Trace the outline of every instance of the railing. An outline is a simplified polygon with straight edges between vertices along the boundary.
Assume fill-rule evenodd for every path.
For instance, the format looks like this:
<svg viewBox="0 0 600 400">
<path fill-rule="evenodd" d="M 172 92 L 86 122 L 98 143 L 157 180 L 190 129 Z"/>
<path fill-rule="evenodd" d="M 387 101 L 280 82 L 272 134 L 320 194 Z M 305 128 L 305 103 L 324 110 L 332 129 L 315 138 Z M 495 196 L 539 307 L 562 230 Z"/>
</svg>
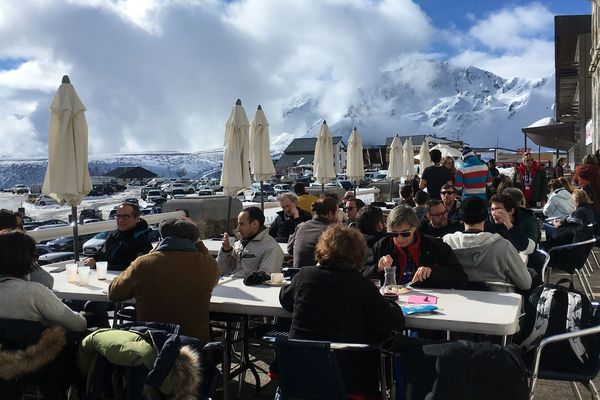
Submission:
<svg viewBox="0 0 600 400">
<path fill-rule="evenodd" d="M 43 229 L 38 231 L 35 230 L 26 232 L 37 241 L 44 241 L 54 239 L 60 237 L 73 235 L 73 226 L 62 226 L 62 227 Z M 80 235 L 112 230 L 116 229 L 116 220 L 109 220 L 100 222 L 78 225 L 78 234 Z M 186 215 L 184 211 L 177 211 L 173 212 L 147 215 L 141 217 L 149 224 L 159 223 L 168 218 L 175 218 Z"/>
</svg>

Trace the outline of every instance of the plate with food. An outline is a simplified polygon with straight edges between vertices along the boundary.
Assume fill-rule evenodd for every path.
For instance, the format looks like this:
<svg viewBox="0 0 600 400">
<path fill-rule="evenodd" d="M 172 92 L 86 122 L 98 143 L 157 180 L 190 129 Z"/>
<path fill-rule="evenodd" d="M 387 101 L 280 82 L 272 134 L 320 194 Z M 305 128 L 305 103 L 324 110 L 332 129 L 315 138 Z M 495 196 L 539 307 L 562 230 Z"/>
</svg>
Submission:
<svg viewBox="0 0 600 400">
<path fill-rule="evenodd" d="M 289 285 L 291 282 L 292 281 L 286 280 L 281 281 L 283 282 L 273 282 L 270 280 L 268 280 L 264 282 L 266 285 L 279 287 Z"/>
<path fill-rule="evenodd" d="M 383 289 L 383 294 L 389 293 L 399 295 L 405 294 L 410 292 L 413 289 L 409 286 L 389 285 L 391 286 L 385 286 Z"/>
</svg>

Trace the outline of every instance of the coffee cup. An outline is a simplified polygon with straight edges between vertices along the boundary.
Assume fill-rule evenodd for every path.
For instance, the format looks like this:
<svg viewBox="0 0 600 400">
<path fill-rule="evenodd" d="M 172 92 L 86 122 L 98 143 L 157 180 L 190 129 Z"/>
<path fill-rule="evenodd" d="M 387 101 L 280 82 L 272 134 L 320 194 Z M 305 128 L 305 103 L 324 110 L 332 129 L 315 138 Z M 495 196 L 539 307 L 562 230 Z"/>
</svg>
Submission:
<svg viewBox="0 0 600 400">
<path fill-rule="evenodd" d="M 65 266 L 67 278 L 67 282 L 72 283 L 76 281 L 77 279 L 78 265 L 75 263 L 70 263 Z"/>
<path fill-rule="evenodd" d="M 104 261 L 98 261 L 97 263 L 96 261 L 97 278 L 98 280 L 102 280 L 106 279 L 107 275 L 107 272 L 108 262 Z"/>
<path fill-rule="evenodd" d="M 283 273 L 271 273 L 270 277 L 271 279 L 271 283 L 274 284 L 279 284 L 283 283 L 284 278 Z"/>
</svg>

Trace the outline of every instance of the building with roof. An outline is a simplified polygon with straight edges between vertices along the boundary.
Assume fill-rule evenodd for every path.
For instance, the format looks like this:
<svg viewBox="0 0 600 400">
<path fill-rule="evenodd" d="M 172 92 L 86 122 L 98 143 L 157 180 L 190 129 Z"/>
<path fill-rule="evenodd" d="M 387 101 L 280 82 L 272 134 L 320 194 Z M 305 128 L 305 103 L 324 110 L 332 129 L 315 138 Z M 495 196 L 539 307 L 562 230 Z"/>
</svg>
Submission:
<svg viewBox="0 0 600 400">
<path fill-rule="evenodd" d="M 314 158 L 314 154 L 317 138 L 296 138 L 289 144 L 280 158 L 275 164 L 276 170 L 280 173 L 286 171 L 306 169 L 312 169 Z M 347 146 L 343 141 L 341 136 L 332 136 L 334 166 L 336 173 L 340 173 L 345 170 L 346 166 L 347 152 Z"/>
<path fill-rule="evenodd" d="M 114 178 L 120 183 L 124 184 L 135 180 L 146 179 L 151 179 L 157 177 L 158 175 L 142 167 L 119 167 L 104 174 L 103 176 Z"/>
</svg>

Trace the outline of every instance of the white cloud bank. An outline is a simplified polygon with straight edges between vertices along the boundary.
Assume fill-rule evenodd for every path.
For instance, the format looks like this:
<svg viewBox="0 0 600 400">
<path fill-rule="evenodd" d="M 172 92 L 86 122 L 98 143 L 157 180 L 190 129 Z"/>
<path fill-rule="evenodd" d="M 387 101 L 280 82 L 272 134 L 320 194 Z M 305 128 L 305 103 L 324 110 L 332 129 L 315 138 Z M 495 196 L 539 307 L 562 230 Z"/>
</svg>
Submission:
<svg viewBox="0 0 600 400">
<path fill-rule="evenodd" d="M 280 134 L 281 109 L 296 95 L 309 94 L 318 99 L 320 110 L 329 121 L 345 113 L 358 88 L 367 86 L 378 78 L 380 71 L 406 56 L 430 58 L 431 44 L 441 36 L 426 14 L 411 0 L 325 0 L 321 1 L 267 0 L 248 0 L 229 2 L 214 0 L 114 0 L 23 0 L 5 4 L 0 10 L 0 68 L 3 60 L 19 59 L 26 60 L 13 69 L 0 70 L 0 157 L 45 156 L 49 105 L 64 73 L 68 74 L 87 108 L 91 153 L 170 150 L 193 151 L 222 146 L 224 123 L 235 100 L 241 97 L 250 119 L 257 104 L 262 104 L 270 123 L 273 138 Z M 451 57 L 453 62 L 488 69 L 502 76 L 541 77 L 552 73 L 547 64 L 552 62 L 552 44 L 544 36 L 552 26 L 552 16 L 546 8 L 536 3 L 487 15 L 483 21 L 474 16 L 470 31 L 453 34 L 452 41 L 459 51 Z M 497 40 L 506 34 L 511 40 Z M 538 62 L 544 56 L 548 63 Z"/>
</svg>

